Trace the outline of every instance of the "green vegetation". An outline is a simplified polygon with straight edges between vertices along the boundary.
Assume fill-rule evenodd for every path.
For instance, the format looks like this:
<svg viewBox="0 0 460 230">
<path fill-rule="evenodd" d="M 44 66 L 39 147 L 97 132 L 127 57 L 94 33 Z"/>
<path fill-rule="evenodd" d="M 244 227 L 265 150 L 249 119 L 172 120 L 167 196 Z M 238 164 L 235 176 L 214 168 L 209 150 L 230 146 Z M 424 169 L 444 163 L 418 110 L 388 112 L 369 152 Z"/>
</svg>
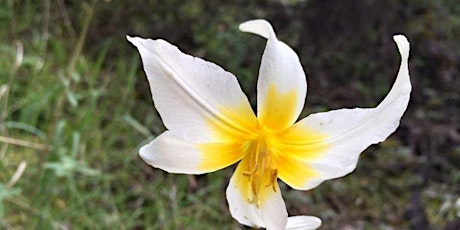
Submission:
<svg viewBox="0 0 460 230">
<path fill-rule="evenodd" d="M 374 106 L 388 90 L 394 79 L 399 58 L 390 37 L 396 33 L 406 33 L 412 45 L 410 64 L 414 89 L 411 104 L 402 121 L 400 129 L 385 142 L 369 149 L 363 154 L 355 172 L 349 176 L 325 183 L 312 191 L 296 191 L 282 185 L 283 192 L 290 214 L 308 214 L 323 218 L 323 229 L 401 229 L 427 227 L 442 229 L 448 224 L 455 225 L 460 217 L 460 79 L 460 8 L 454 0 L 434 1 L 364 1 L 361 5 L 351 1 L 256 1 L 249 3 L 239 0 L 223 3 L 210 0 L 186 1 L 173 0 L 125 1 L 0 0 L 0 229 L 241 229 L 229 214 L 224 191 L 232 172 L 232 168 L 201 176 L 174 175 L 149 167 L 137 155 L 138 148 L 163 131 L 164 127 L 151 102 L 149 88 L 140 64 L 138 53 L 125 39 L 125 34 L 165 38 L 186 52 L 212 61 L 235 73 L 251 100 L 255 104 L 255 86 L 258 67 L 264 44 L 260 38 L 238 32 L 238 24 L 246 20 L 263 17 L 272 21 L 279 37 L 291 45 L 299 54 L 307 72 L 309 85 L 308 106 L 304 114 L 343 107 Z"/>
</svg>

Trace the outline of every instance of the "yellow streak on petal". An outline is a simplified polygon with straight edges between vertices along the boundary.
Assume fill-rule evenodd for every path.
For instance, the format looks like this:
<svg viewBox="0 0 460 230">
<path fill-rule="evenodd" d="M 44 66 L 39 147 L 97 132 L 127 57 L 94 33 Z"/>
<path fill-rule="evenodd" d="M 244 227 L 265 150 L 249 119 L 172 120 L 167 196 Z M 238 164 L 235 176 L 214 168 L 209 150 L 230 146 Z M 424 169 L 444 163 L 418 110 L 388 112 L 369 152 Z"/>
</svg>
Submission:
<svg viewBox="0 0 460 230">
<path fill-rule="evenodd" d="M 258 122 L 256 117 L 254 113 L 249 104 L 242 102 L 236 105 L 228 106 L 219 108 L 219 111 L 227 117 L 231 119 L 234 123 L 239 125 L 236 128 L 228 125 L 213 117 L 209 117 L 206 122 L 209 124 L 210 130 L 216 142 L 232 142 L 236 141 L 247 140 L 254 136 L 254 134 L 258 128 Z"/>
<path fill-rule="evenodd" d="M 258 116 L 261 125 L 270 129 L 275 130 L 281 130 L 287 128 L 294 123 L 297 118 L 296 110 L 298 98 L 296 89 L 286 93 L 280 93 L 274 84 L 270 84 L 266 96 L 263 100 L 263 105 L 261 111 L 259 111 Z"/>
<path fill-rule="evenodd" d="M 214 143 L 198 144 L 198 147 L 202 153 L 202 160 L 198 167 L 201 170 L 207 171 L 209 172 L 218 170 L 226 167 L 233 164 L 238 161 L 242 158 L 245 151 L 247 145 L 243 142 L 233 142 L 229 143 Z"/>
<path fill-rule="evenodd" d="M 327 136 L 319 132 L 297 127 L 294 124 L 294 126 L 279 134 L 273 139 L 272 144 L 275 153 L 276 163 L 279 174 L 279 178 L 292 187 L 297 188 L 302 187 L 310 180 L 319 176 L 319 173 L 310 167 L 308 163 L 313 162 L 330 148 L 329 144 L 326 143 Z"/>
<path fill-rule="evenodd" d="M 310 130 L 304 127 L 300 127 L 295 124 L 290 128 L 276 134 L 272 139 L 272 146 L 283 154 L 288 155 L 294 158 L 299 158 L 305 161 L 314 160 L 321 156 L 330 146 L 325 140 L 329 137 L 318 130 Z"/>
<path fill-rule="evenodd" d="M 231 126 L 215 117 L 211 117 L 207 118 L 207 123 L 213 136 L 213 143 L 196 144 L 202 154 L 202 160 L 199 166 L 200 169 L 208 171 L 213 171 L 221 169 L 234 163 L 241 159 L 246 153 L 248 146 L 248 141 L 255 135 L 254 133 L 258 126 L 258 122 L 254 113 L 249 104 L 245 102 L 240 103 L 235 105 L 219 108 L 220 112 L 233 121 L 233 124 L 237 124 L 237 127 Z"/>
<path fill-rule="evenodd" d="M 318 177 L 320 174 L 304 163 L 294 158 L 284 156 L 280 155 L 277 158 L 277 162 L 279 174 L 279 178 L 285 182 L 285 183 L 294 188 L 302 188 L 310 180 Z"/>
</svg>

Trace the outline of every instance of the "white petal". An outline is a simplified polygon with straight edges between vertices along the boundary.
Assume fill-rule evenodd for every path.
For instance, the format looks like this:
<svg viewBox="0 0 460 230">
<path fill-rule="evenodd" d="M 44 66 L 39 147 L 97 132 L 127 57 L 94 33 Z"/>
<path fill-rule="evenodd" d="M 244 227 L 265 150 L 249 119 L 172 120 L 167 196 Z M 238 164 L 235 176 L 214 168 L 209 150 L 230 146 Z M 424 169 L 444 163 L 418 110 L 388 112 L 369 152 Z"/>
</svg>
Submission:
<svg viewBox="0 0 460 230">
<path fill-rule="evenodd" d="M 305 74 L 297 55 L 289 46 L 277 39 L 272 27 L 266 20 L 252 20 L 244 23 L 240 25 L 240 30 L 257 34 L 268 39 L 261 63 L 257 88 L 258 92 L 258 106 L 258 119 L 267 127 L 277 129 L 287 128 L 295 122 L 303 108 L 305 100 L 307 87 Z"/>
<path fill-rule="evenodd" d="M 293 216 L 288 218 L 287 227 L 286 225 L 286 230 L 312 230 L 316 229 L 320 227 L 322 223 L 321 219 L 318 218 L 313 216 Z"/>
<path fill-rule="evenodd" d="M 273 29 L 271 25 L 268 21 L 262 19 L 258 19 L 256 20 L 251 20 L 240 24 L 239 29 L 244 32 L 254 33 L 267 39 L 269 39 L 269 37 L 274 37 L 276 36 Z"/>
<path fill-rule="evenodd" d="M 256 118 L 246 97 L 240 87 L 235 76 L 214 64 L 183 53 L 176 47 L 163 40 L 154 40 L 135 37 L 127 37 L 128 40 L 138 48 L 150 86 L 154 103 L 166 127 L 177 136 L 188 142 L 212 142 L 217 140 L 216 127 L 221 130 L 233 132 L 237 134 L 246 132 L 246 125 L 251 125 Z"/>
<path fill-rule="evenodd" d="M 231 179 L 226 191 L 227 200 L 229 205 L 229 209 L 233 218 L 234 218 L 240 223 L 244 225 L 259 228 L 265 226 L 261 217 L 260 211 L 253 205 L 249 205 L 247 202 L 247 198 L 243 197 L 243 196 L 238 190 L 234 184 Z"/>
<path fill-rule="evenodd" d="M 159 168 L 171 173 L 200 174 L 215 171 L 228 166 L 240 160 L 242 156 L 241 151 L 234 151 L 234 148 L 227 148 L 223 149 L 219 148 L 222 144 L 191 144 L 183 141 L 175 136 L 171 132 L 167 131 L 160 135 L 150 143 L 142 147 L 139 151 L 141 158 L 147 163 L 154 167 Z M 221 146 L 225 148 L 229 146 Z M 227 149 L 229 151 L 223 151 Z M 215 147 L 214 145 L 219 145 Z"/>
<path fill-rule="evenodd" d="M 278 192 L 273 192 L 272 188 L 266 188 L 271 193 L 267 200 L 261 205 L 261 212 L 264 223 L 267 230 L 275 230 L 282 229 L 286 226 L 287 222 L 287 218 L 288 214 L 285 205 L 285 203 L 282 197 L 281 191 L 277 183 L 276 186 L 276 191 Z"/>
<path fill-rule="evenodd" d="M 315 149 L 315 145 L 323 152 L 315 153 L 313 157 L 308 157 L 304 158 L 298 155 L 296 156 L 286 154 L 287 161 L 291 161 L 291 169 L 284 171 L 280 171 L 279 177 L 291 186 L 297 189 L 310 189 L 316 186 L 325 180 L 344 176 L 355 169 L 360 153 L 371 145 L 384 141 L 387 137 L 395 131 L 399 124 L 400 120 L 408 105 L 410 96 L 411 86 L 408 69 L 409 44 L 404 36 L 400 35 L 394 37 L 402 58 L 398 76 L 391 90 L 384 100 L 375 108 L 367 108 L 343 109 L 320 113 L 310 115 L 293 126 L 292 132 L 307 130 L 313 131 L 322 135 L 324 139 L 304 141 L 305 149 Z M 292 176 L 296 167 L 304 167 L 305 171 L 311 171 L 313 176 L 301 180 L 301 178 L 296 179 Z M 300 141 L 295 144 L 299 145 Z M 298 182 L 303 181 L 303 184 Z"/>
<path fill-rule="evenodd" d="M 276 182 L 276 193 L 271 186 L 263 186 L 261 193 L 265 198 L 259 207 L 249 202 L 247 194 L 251 192 L 250 183 L 245 176 L 242 175 L 243 170 L 242 166 L 243 164 L 240 162 L 230 181 L 229 185 L 226 192 L 229 207 L 232 217 L 242 224 L 249 226 L 258 228 L 262 227 L 271 230 L 285 229 L 284 228 L 287 222 L 287 212 L 284 201 L 282 198 L 280 188 Z"/>
</svg>

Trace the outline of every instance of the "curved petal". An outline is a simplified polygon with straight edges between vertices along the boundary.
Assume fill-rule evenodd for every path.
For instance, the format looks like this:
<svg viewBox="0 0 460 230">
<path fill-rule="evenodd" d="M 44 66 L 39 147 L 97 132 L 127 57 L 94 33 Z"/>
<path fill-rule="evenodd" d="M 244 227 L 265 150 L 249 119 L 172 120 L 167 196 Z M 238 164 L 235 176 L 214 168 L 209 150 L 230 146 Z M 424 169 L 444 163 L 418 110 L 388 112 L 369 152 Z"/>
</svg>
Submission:
<svg viewBox="0 0 460 230">
<path fill-rule="evenodd" d="M 289 165 L 279 168 L 279 177 L 293 188 L 307 190 L 316 186 L 325 180 L 344 176 L 355 169 L 360 153 L 371 145 L 384 141 L 389 135 L 395 131 L 403 114 L 407 108 L 410 96 L 411 86 L 408 69 L 409 44 L 405 36 L 399 35 L 393 37 L 399 49 L 402 59 L 397 78 L 391 90 L 384 100 L 376 108 L 367 108 L 343 109 L 310 115 L 296 124 L 285 134 L 284 139 L 286 154 L 281 157 L 280 164 Z M 299 139 L 305 133 L 318 133 L 313 138 Z M 295 173 L 299 170 L 310 173 L 300 177 Z"/>
<path fill-rule="evenodd" d="M 233 164 L 242 158 L 244 145 L 236 143 L 227 143 L 193 144 L 188 143 L 175 136 L 171 132 L 167 131 L 160 135 L 150 143 L 142 147 L 139 151 L 141 158 L 147 163 L 154 167 L 159 168 L 171 173 L 200 174 L 215 171 Z"/>
<path fill-rule="evenodd" d="M 150 86 L 154 103 L 166 127 L 177 136 L 188 142 L 209 142 L 220 141 L 224 138 L 239 136 L 247 134 L 248 127 L 258 123 L 246 97 L 240 87 L 235 76 L 214 64 L 183 53 L 176 47 L 163 40 L 154 40 L 135 37 L 126 37 L 130 42 L 138 48 Z"/>
<path fill-rule="evenodd" d="M 266 127 L 273 129 L 283 129 L 292 125 L 297 119 L 303 108 L 305 100 L 307 87 L 305 74 L 297 55 L 289 46 L 277 39 L 272 27 L 266 20 L 251 20 L 240 25 L 240 30 L 252 33 L 257 34 L 268 39 L 261 63 L 257 88 L 258 92 L 257 101 L 258 99 L 258 119 Z"/>
<path fill-rule="evenodd" d="M 262 186 L 260 193 L 259 201 L 258 205 L 253 202 L 253 188 L 246 175 L 245 177 L 242 173 L 248 170 L 248 160 L 244 158 L 239 164 L 231 179 L 226 192 L 229 207 L 232 217 L 242 224 L 253 227 L 263 227 L 269 230 L 271 229 L 275 230 L 282 229 L 286 226 L 287 220 L 287 212 L 284 201 L 281 196 L 281 192 L 278 185 L 275 180 L 275 187 L 269 186 Z"/>
<path fill-rule="evenodd" d="M 289 217 L 287 223 L 286 230 L 312 230 L 316 229 L 320 227 L 322 223 L 321 219 L 318 218 L 313 216 L 291 216 L 293 217 Z"/>
</svg>

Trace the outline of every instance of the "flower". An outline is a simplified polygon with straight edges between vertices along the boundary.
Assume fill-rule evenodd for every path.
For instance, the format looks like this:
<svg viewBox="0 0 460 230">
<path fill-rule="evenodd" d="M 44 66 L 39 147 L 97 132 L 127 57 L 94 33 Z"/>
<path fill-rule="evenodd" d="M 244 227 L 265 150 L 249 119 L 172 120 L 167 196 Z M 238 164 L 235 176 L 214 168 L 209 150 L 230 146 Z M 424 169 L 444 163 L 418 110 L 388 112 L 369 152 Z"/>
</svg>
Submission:
<svg viewBox="0 0 460 230">
<path fill-rule="evenodd" d="M 168 130 L 140 149 L 140 155 L 144 161 L 153 166 L 172 173 L 201 174 L 218 170 L 238 162 L 236 170 L 230 180 L 226 193 L 231 215 L 242 224 L 254 227 L 264 227 L 268 229 L 315 229 L 322 223 L 319 218 L 308 216 L 289 217 L 278 184 L 278 177 L 294 189 L 307 190 L 315 187 L 325 180 L 344 176 L 355 169 L 360 153 L 369 146 L 384 140 L 395 131 L 408 104 L 411 88 L 408 70 L 409 43 L 403 35 L 393 36 L 402 58 L 399 72 L 391 91 L 376 108 L 341 109 L 310 115 L 296 122 L 303 108 L 306 95 L 306 78 L 297 54 L 286 44 L 278 40 L 270 24 L 264 20 L 251 20 L 240 25 L 240 30 L 256 34 L 268 39 L 262 58 L 257 87 L 257 117 L 252 109 L 235 76 L 214 64 L 183 53 L 176 47 L 161 39 L 156 40 L 128 37 L 126 38 L 138 48 L 150 86 L 155 106 Z"/>
</svg>

